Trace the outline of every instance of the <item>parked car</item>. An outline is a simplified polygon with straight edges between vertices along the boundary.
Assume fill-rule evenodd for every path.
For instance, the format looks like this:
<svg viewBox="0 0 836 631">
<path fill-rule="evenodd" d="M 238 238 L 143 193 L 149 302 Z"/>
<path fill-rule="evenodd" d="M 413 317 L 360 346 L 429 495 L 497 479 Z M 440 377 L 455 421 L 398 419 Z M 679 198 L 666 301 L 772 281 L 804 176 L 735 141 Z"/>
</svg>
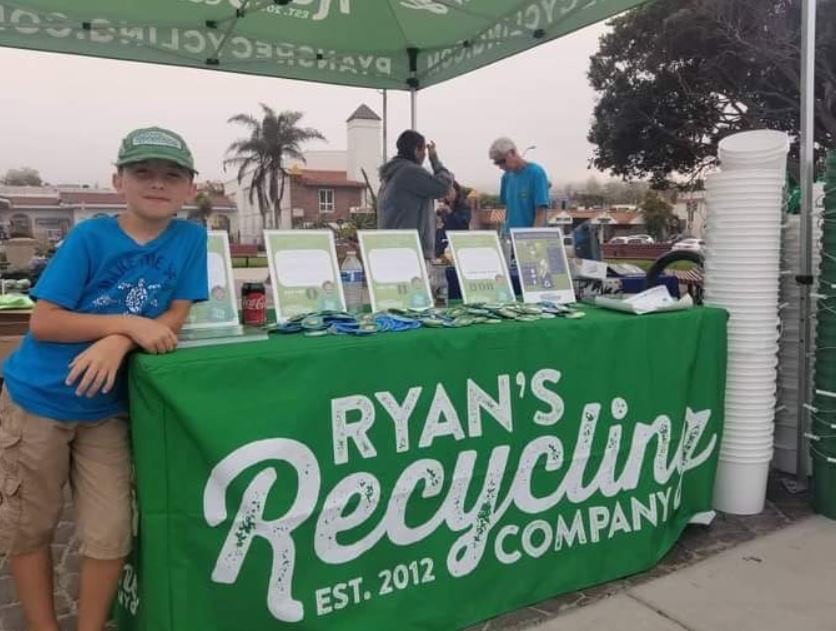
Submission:
<svg viewBox="0 0 836 631">
<path fill-rule="evenodd" d="M 634 235 L 629 235 L 617 236 L 610 239 L 608 243 L 611 244 L 652 244 L 656 242 L 651 236 L 644 234 L 638 234 Z"/>
<path fill-rule="evenodd" d="M 698 252 L 702 252 L 705 246 L 704 240 L 696 238 L 685 238 L 673 244 L 671 250 L 681 250 Z"/>
</svg>

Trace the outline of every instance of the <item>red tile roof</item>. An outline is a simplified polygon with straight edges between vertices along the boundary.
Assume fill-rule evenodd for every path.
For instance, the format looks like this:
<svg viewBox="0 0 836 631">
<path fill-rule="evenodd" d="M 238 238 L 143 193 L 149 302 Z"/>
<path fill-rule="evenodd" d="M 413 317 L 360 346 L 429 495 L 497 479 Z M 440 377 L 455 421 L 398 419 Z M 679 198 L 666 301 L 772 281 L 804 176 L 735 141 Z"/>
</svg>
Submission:
<svg viewBox="0 0 836 631">
<path fill-rule="evenodd" d="M 609 212 L 610 215 L 617 224 L 630 224 L 637 219 L 641 223 L 643 223 L 643 217 L 641 213 L 628 211 L 621 211 L 617 212 Z"/>
</svg>

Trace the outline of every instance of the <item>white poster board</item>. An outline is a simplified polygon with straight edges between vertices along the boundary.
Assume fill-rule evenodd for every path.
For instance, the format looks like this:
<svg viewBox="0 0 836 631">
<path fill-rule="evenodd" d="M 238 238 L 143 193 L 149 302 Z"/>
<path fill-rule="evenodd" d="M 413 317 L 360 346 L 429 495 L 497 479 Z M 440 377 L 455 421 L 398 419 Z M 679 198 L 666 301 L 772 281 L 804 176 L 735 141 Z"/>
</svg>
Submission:
<svg viewBox="0 0 836 631">
<path fill-rule="evenodd" d="M 240 323 L 238 312 L 228 235 L 226 231 L 207 231 L 207 240 L 208 301 L 192 304 L 182 329 L 187 331 L 196 329 L 237 327 Z"/>
<path fill-rule="evenodd" d="M 329 230 L 264 230 L 264 237 L 276 315 L 279 322 L 300 314 L 324 311 L 345 311 L 346 306 L 336 253 L 333 233 Z"/>
<path fill-rule="evenodd" d="M 515 297 L 505 258 L 497 233 L 492 231 L 447 231 L 447 235 L 453 258 L 463 300 L 465 304 L 484 303 L 504 304 L 514 302 Z"/>
<path fill-rule="evenodd" d="M 390 309 L 426 309 L 433 305 L 427 271 L 418 234 L 416 230 L 360 230 L 358 235 L 373 312 Z"/>
</svg>

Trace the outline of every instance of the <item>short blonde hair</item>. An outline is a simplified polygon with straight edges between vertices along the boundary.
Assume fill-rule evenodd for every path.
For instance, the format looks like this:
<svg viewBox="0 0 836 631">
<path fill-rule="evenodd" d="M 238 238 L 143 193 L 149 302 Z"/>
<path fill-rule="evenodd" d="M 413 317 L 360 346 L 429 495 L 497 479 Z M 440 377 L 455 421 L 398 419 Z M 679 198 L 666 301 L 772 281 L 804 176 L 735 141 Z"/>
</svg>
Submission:
<svg viewBox="0 0 836 631">
<path fill-rule="evenodd" d="M 489 151 L 489 157 L 491 160 L 502 159 L 511 151 L 516 151 L 516 145 L 509 137 L 498 137 L 491 145 Z"/>
</svg>

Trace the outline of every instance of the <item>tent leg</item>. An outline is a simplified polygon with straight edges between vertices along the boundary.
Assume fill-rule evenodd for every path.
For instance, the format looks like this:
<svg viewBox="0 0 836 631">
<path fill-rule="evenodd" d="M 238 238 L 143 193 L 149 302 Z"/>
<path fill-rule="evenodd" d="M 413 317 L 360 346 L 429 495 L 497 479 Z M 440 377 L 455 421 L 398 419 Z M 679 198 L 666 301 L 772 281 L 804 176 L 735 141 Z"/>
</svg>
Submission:
<svg viewBox="0 0 836 631">
<path fill-rule="evenodd" d="M 383 88 L 382 95 L 382 145 L 383 143 L 382 151 L 383 163 L 387 163 L 388 127 L 388 97 L 387 90 Z"/>
<path fill-rule="evenodd" d="M 811 346 L 810 302 L 812 279 L 812 227 L 814 164 L 814 129 L 816 10 L 816 0 L 802 0 L 801 111 L 800 160 L 801 191 L 800 260 L 798 280 L 800 284 L 799 319 L 799 355 L 797 433 L 796 477 L 794 486 L 798 492 L 807 488 L 808 459 L 806 434 L 808 425 L 808 411 L 803 405 L 808 402 L 811 391 L 809 361 Z"/>
<path fill-rule="evenodd" d="M 417 90 L 413 88 L 410 91 L 410 126 L 412 130 L 416 130 L 417 114 Z"/>
</svg>

